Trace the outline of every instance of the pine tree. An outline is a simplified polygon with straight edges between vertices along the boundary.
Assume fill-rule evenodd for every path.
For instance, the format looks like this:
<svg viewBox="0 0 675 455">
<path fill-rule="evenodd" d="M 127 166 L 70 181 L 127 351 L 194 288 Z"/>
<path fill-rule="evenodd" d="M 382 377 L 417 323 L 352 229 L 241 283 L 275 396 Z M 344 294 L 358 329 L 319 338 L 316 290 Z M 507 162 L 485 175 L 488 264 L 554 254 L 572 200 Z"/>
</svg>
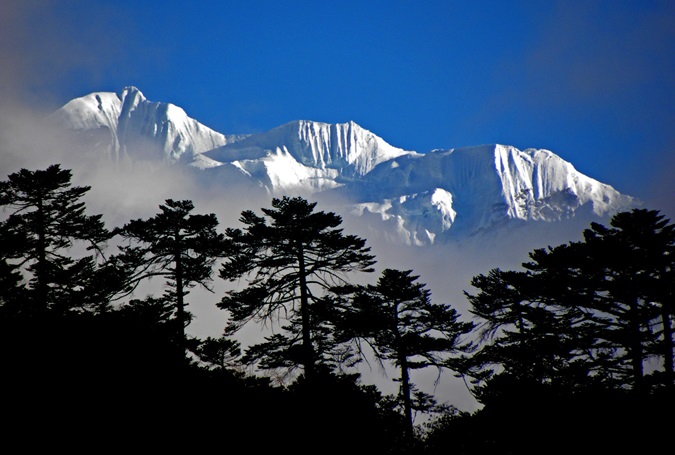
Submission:
<svg viewBox="0 0 675 455">
<path fill-rule="evenodd" d="M 7 279 L 14 280 L 19 269 L 29 273 L 29 291 L 27 297 L 32 306 L 22 311 L 37 312 L 58 308 L 63 311 L 75 309 L 93 311 L 106 306 L 113 289 L 105 289 L 94 278 L 100 272 L 95 254 L 76 259 L 69 256 L 74 245 L 81 242 L 87 250 L 101 256 L 103 247 L 112 234 L 105 228 L 100 215 L 89 216 L 85 214 L 85 203 L 80 201 L 91 188 L 87 186 L 71 186 L 72 175 L 70 170 L 61 169 L 59 165 L 53 165 L 44 170 L 31 171 L 24 169 L 10 175 L 6 181 L 0 182 L 0 205 L 9 211 L 9 215 L 0 225 L 0 234 L 3 240 L 2 252 Z"/>
<path fill-rule="evenodd" d="M 675 226 L 656 210 L 636 209 L 629 212 L 621 212 L 612 217 L 609 229 L 595 222 L 584 232 L 585 242 L 588 247 L 588 256 L 593 260 L 595 267 L 604 270 L 605 274 L 591 307 L 595 312 L 611 315 L 606 327 L 613 338 L 618 340 L 627 354 L 621 357 L 635 389 L 642 390 L 646 388 L 644 362 L 652 356 L 660 356 L 664 361 L 665 383 L 672 389 L 674 380 L 673 357 L 672 321 L 675 312 L 674 300 L 675 286 L 673 271 L 675 267 Z"/>
<path fill-rule="evenodd" d="M 223 254 L 224 236 L 216 231 L 218 221 L 215 214 L 201 215 L 191 213 L 195 206 L 190 200 L 176 201 L 167 198 L 164 205 L 160 205 L 160 213 L 146 220 L 140 219 L 132 220 L 119 230 L 120 235 L 129 240 L 130 244 L 120 247 L 122 254 L 114 258 L 133 271 L 128 280 L 136 287 L 141 281 L 157 276 L 166 278 L 166 291 L 163 299 L 173 307 L 179 343 L 185 349 L 186 344 L 185 329 L 190 321 L 190 315 L 186 310 L 186 299 L 189 289 L 199 285 L 209 290 L 215 263 Z"/>
<path fill-rule="evenodd" d="M 595 338 L 587 329 L 583 314 L 573 308 L 561 305 L 560 300 L 565 298 L 565 291 L 568 287 L 568 282 L 552 271 L 543 278 L 529 271 L 504 271 L 495 268 L 486 275 L 479 275 L 473 278 L 471 284 L 480 291 L 476 294 L 465 293 L 471 306 L 470 312 L 481 320 L 479 333 L 480 349 L 471 357 L 471 374 L 478 384 L 492 376 L 496 370 L 511 377 L 515 380 L 538 385 L 572 386 L 573 378 L 584 381 L 591 373 L 592 365 L 584 360 L 585 354 L 594 346 Z"/>
<path fill-rule="evenodd" d="M 280 317 L 290 320 L 291 324 L 283 328 L 288 335 L 278 334 L 266 340 L 272 350 L 253 348 L 249 353 L 257 360 L 264 356 L 269 365 L 303 366 L 306 380 L 311 382 L 316 376 L 317 364 L 322 362 L 318 357 L 319 328 L 321 323 L 313 309 L 324 293 L 334 285 L 347 283 L 349 272 L 370 272 L 374 261 L 364 240 L 352 235 L 345 235 L 338 227 L 342 221 L 341 217 L 331 212 L 315 211 L 316 204 L 299 197 L 272 199 L 272 209 L 262 209 L 263 217 L 251 211 L 243 211 L 240 220 L 246 226 L 244 230 L 231 228 L 226 230 L 228 241 L 228 258 L 220 270 L 220 275 L 224 280 L 235 281 L 243 277 L 249 278 L 248 286 L 241 290 L 232 290 L 221 300 L 219 307 L 228 311 L 231 319 L 225 332 L 234 333 L 250 321 L 276 322 Z"/>
<path fill-rule="evenodd" d="M 496 336 L 488 340 L 474 358 L 477 365 L 492 363 L 517 378 L 534 380 L 540 384 L 566 385 L 570 390 L 598 386 L 608 389 L 631 389 L 637 392 L 646 392 L 648 387 L 644 364 L 651 358 L 657 357 L 663 360 L 663 383 L 655 375 L 652 382 L 672 388 L 673 364 L 672 318 L 673 314 L 673 246 L 675 242 L 675 228 L 656 211 L 637 210 L 619 213 L 612 217 L 610 229 L 596 222 L 584 231 L 584 240 L 530 252 L 531 261 L 523 264 L 526 272 L 503 272 L 495 269 L 487 276 L 479 275 L 471 282 L 480 292 L 475 295 L 467 295 L 475 315 L 483 319 L 483 327 Z"/>
<path fill-rule="evenodd" d="M 341 338 L 367 342 L 379 360 L 392 362 L 399 371 L 400 390 L 399 397 L 402 405 L 408 436 L 413 434 L 413 409 L 427 410 L 435 404 L 433 398 L 417 390 L 410 377 L 410 371 L 431 367 L 441 370 L 447 368 L 456 371 L 461 365 L 458 354 L 466 354 L 472 350 L 472 342 L 461 339 L 474 329 L 474 323 L 460 321 L 458 312 L 448 304 L 432 304 L 431 295 L 425 284 L 417 282 L 419 277 L 413 275 L 411 270 L 403 271 L 385 268 L 376 285 L 363 286 L 344 289 L 352 294 L 351 305 L 340 317 Z"/>
</svg>

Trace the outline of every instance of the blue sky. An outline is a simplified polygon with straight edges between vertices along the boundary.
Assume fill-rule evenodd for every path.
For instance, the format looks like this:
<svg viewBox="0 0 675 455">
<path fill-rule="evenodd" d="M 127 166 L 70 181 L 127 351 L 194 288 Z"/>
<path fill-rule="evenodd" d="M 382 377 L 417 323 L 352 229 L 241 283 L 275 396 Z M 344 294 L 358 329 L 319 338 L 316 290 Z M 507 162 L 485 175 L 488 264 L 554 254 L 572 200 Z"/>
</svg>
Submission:
<svg viewBox="0 0 675 455">
<path fill-rule="evenodd" d="M 481 1 L 196 1 L 0 0 L 0 104 L 20 103 L 53 110 L 73 98 L 95 91 L 118 91 L 135 84 L 150 100 L 177 103 L 191 116 L 224 134 L 260 132 L 298 118 L 335 123 L 353 120 L 398 147 L 419 151 L 493 143 L 550 149 L 575 165 L 578 170 L 675 217 L 675 1 Z"/>
</svg>

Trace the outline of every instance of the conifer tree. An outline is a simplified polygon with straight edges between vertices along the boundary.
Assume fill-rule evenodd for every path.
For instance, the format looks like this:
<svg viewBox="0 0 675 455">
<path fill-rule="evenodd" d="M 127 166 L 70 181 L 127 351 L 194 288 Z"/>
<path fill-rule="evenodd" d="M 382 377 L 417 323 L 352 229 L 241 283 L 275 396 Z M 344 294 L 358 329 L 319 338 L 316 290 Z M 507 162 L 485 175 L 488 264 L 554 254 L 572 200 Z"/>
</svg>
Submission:
<svg viewBox="0 0 675 455">
<path fill-rule="evenodd" d="M 166 278 L 166 289 L 164 300 L 173 307 L 175 320 L 178 328 L 177 335 L 180 344 L 185 348 L 185 329 L 190 321 L 190 315 L 186 310 L 186 298 L 191 288 L 199 285 L 209 290 L 215 263 L 223 254 L 224 236 L 216 231 L 219 222 L 214 214 L 203 215 L 191 213 L 195 206 L 190 200 L 176 201 L 167 198 L 164 205 L 160 205 L 160 213 L 151 218 L 132 220 L 119 230 L 120 234 L 131 242 L 127 245 L 120 247 L 122 254 L 115 258 L 132 271 L 129 280 L 135 287 L 143 280 L 158 276 Z"/>
<path fill-rule="evenodd" d="M 279 316 L 290 320 L 291 324 L 282 328 L 287 334 L 277 334 L 267 340 L 267 349 L 253 347 L 249 352 L 255 359 L 266 358 L 268 365 L 303 366 L 306 380 L 311 382 L 316 376 L 317 364 L 322 360 L 317 357 L 320 322 L 314 309 L 324 292 L 333 286 L 348 283 L 348 274 L 352 272 L 370 272 L 374 259 L 362 239 L 352 235 L 345 235 L 339 227 L 342 221 L 341 217 L 331 212 L 315 211 L 316 203 L 311 203 L 300 197 L 273 198 L 271 209 L 262 209 L 264 215 L 260 216 L 251 211 L 243 211 L 240 221 L 246 226 L 244 230 L 231 228 L 226 230 L 228 245 L 227 258 L 219 273 L 224 280 L 235 281 L 245 277 L 249 279 L 245 289 L 229 291 L 218 305 L 231 314 L 226 333 L 234 333 L 250 321 L 276 322 Z"/>
<path fill-rule="evenodd" d="M 8 280 L 14 279 L 19 269 L 29 273 L 29 286 L 28 299 L 31 304 L 30 310 L 39 312 L 52 308 L 90 310 L 95 310 L 107 305 L 110 293 L 103 290 L 94 278 L 99 271 L 95 255 L 75 259 L 68 255 L 76 242 L 82 242 L 88 250 L 100 255 L 105 242 L 111 238 L 110 232 L 106 229 L 100 215 L 85 215 L 85 204 L 81 200 L 91 187 L 71 185 L 72 174 L 58 165 L 53 165 L 44 170 L 31 171 L 24 169 L 10 175 L 6 181 L 0 182 L 0 205 L 10 214 L 0 225 L 0 234 L 3 240 L 2 253 Z"/>
<path fill-rule="evenodd" d="M 413 409 L 424 410 L 436 404 L 433 399 L 415 388 L 410 376 L 411 371 L 435 366 L 440 371 L 446 367 L 457 372 L 461 363 L 460 356 L 472 351 L 472 343 L 462 338 L 474 329 L 474 323 L 460 321 L 458 312 L 448 304 L 432 304 L 431 295 L 425 284 L 417 282 L 419 277 L 413 275 L 411 270 L 404 271 L 385 268 L 376 285 L 361 286 L 343 289 L 352 293 L 351 307 L 341 314 L 338 325 L 341 331 L 341 338 L 366 341 L 380 361 L 391 361 L 399 371 L 400 391 L 399 395 L 403 410 L 408 434 L 413 435 Z"/>
<path fill-rule="evenodd" d="M 630 212 L 621 212 L 612 217 L 610 229 L 596 222 L 584 231 L 584 240 L 530 252 L 531 261 L 523 264 L 526 272 L 504 272 L 494 269 L 488 276 L 478 275 L 471 283 L 481 291 L 475 295 L 467 295 L 472 307 L 472 312 L 485 321 L 481 324 L 496 336 L 488 340 L 474 357 L 477 365 L 493 362 L 518 379 L 532 379 L 541 384 L 562 384 L 575 389 L 598 385 L 610 389 L 631 389 L 638 392 L 648 391 L 644 362 L 656 357 L 663 361 L 663 382 L 656 378 L 653 383 L 673 387 L 673 351 L 672 328 L 674 283 L 673 278 L 673 247 L 675 243 L 675 228 L 657 211 L 637 209 Z"/>
<path fill-rule="evenodd" d="M 658 356 L 663 359 L 665 376 L 668 387 L 673 388 L 673 356 L 672 321 L 675 312 L 674 300 L 675 286 L 673 271 L 675 267 L 675 226 L 656 210 L 635 209 L 629 212 L 621 212 L 612 217 L 609 229 L 597 223 L 592 223 L 591 228 L 583 232 L 588 251 L 589 263 L 604 271 L 604 277 L 589 308 L 606 317 L 601 323 L 612 338 L 619 340 L 626 354 L 619 357 L 626 369 L 633 385 L 638 390 L 644 389 L 644 363 L 649 357 Z"/>
<path fill-rule="evenodd" d="M 476 294 L 465 293 L 471 306 L 470 312 L 479 318 L 479 340 L 481 344 L 469 363 L 472 375 L 478 383 L 492 376 L 495 368 L 519 381 L 541 385 L 554 385 L 558 387 L 569 384 L 572 376 L 588 377 L 593 367 L 583 357 L 594 345 L 594 335 L 589 335 L 581 313 L 561 304 L 568 282 L 550 274 L 544 278 L 528 272 L 493 269 L 486 275 L 479 275 L 473 278 L 471 284 L 480 291 Z"/>
</svg>

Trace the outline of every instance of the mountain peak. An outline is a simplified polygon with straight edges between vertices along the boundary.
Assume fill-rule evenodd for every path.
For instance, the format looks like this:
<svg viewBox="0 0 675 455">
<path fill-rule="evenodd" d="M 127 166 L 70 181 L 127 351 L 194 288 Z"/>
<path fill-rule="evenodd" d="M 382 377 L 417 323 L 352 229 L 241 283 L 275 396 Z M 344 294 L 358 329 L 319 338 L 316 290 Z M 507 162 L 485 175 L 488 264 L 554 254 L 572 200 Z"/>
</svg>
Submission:
<svg viewBox="0 0 675 455">
<path fill-rule="evenodd" d="M 343 180 L 361 178 L 381 163 L 396 157 L 412 153 L 392 146 L 379 137 L 352 121 L 345 123 L 332 124 L 307 120 L 294 120 L 263 133 L 252 135 L 240 141 L 232 143 L 206 153 L 209 158 L 225 163 L 236 163 L 252 175 L 257 176 L 271 192 L 284 191 L 288 188 L 284 182 L 289 183 L 281 174 L 293 169 L 300 176 L 312 176 L 313 181 L 306 180 L 307 186 L 315 191 L 325 187 L 323 183 L 332 182 L 327 187 L 334 187 L 336 178 Z M 303 186 L 303 182 L 293 182 L 292 187 Z M 269 177 L 274 173 L 278 178 Z"/>
<path fill-rule="evenodd" d="M 112 159 L 151 160 L 158 159 L 173 163 L 182 160 L 191 161 L 198 154 L 218 147 L 227 143 L 227 137 L 205 126 L 188 116 L 183 109 L 170 103 L 150 102 L 136 86 L 128 86 L 118 93 L 97 92 L 72 100 L 53 114 L 53 118 L 62 126 L 69 130 L 81 132 L 89 154 L 99 153 Z"/>
<path fill-rule="evenodd" d="M 640 205 L 636 199 L 621 194 L 613 188 L 578 172 L 573 165 L 549 150 L 532 148 L 521 150 L 511 145 L 487 144 L 419 153 L 398 148 L 353 121 L 333 124 L 308 120 L 294 120 L 262 133 L 232 137 L 213 131 L 188 116 L 182 108 L 169 103 L 149 102 L 138 88 L 128 85 L 119 93 L 97 92 L 71 101 L 54 114 L 62 124 L 88 140 L 85 146 L 96 152 L 116 159 L 157 160 L 186 164 L 207 173 L 208 180 L 228 185 L 233 181 L 246 182 L 271 194 L 338 194 L 347 198 L 354 212 L 382 231 L 394 232 L 392 237 L 409 244 L 421 245 L 468 238 L 483 232 L 493 232 L 504 226 L 533 225 L 588 217 L 592 220 Z"/>
<path fill-rule="evenodd" d="M 621 194 L 613 188 L 578 172 L 572 165 L 551 151 L 531 148 L 522 151 L 513 146 L 494 144 L 444 150 L 437 150 L 423 155 L 399 157 L 378 167 L 344 192 L 357 201 L 357 214 L 371 213 L 391 225 L 395 219 L 399 237 L 414 244 L 439 242 L 444 238 L 461 238 L 492 230 L 498 226 L 529 221 L 554 222 L 571 219 L 583 213 L 591 217 L 601 217 L 639 205 L 636 199 Z M 424 223 L 420 223 L 420 216 L 409 216 L 420 208 L 420 201 L 424 201 Z M 439 189 L 444 191 L 443 205 L 433 202 L 434 194 L 438 200 Z"/>
<path fill-rule="evenodd" d="M 135 100 L 144 101 L 148 100 L 143 94 L 137 87 L 133 86 L 126 86 L 122 91 L 118 93 L 118 98 L 124 103 L 127 98 L 130 98 Z"/>
</svg>

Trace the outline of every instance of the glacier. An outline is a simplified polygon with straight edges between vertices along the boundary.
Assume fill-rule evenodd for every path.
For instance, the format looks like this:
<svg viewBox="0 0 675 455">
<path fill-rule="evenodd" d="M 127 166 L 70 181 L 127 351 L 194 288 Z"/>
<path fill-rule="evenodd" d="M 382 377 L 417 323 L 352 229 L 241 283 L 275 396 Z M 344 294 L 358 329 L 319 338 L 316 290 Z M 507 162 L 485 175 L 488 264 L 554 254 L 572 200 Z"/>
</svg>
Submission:
<svg viewBox="0 0 675 455">
<path fill-rule="evenodd" d="M 342 212 L 366 221 L 374 232 L 394 243 L 421 246 L 450 242 L 510 229 L 514 226 L 540 224 L 551 225 L 573 219 L 595 220 L 638 206 L 640 201 L 577 171 L 573 165 L 549 150 L 532 148 L 521 150 L 511 145 L 493 144 L 451 149 L 437 149 L 425 153 L 397 148 L 353 121 L 335 124 L 306 120 L 294 120 L 265 132 L 254 134 L 223 134 L 209 128 L 188 116 L 183 109 L 173 104 L 150 102 L 136 87 L 127 87 L 119 93 L 98 92 L 74 99 L 52 114 L 51 120 L 83 141 L 83 149 L 104 159 L 135 161 L 159 161 L 184 167 L 198 174 L 198 180 L 232 190 L 258 191 L 272 196 L 289 195 L 311 196 L 329 201 L 341 201 Z"/>
<path fill-rule="evenodd" d="M 183 160 L 193 161 L 196 157 L 204 152 L 226 144 L 229 140 L 226 136 L 211 129 L 188 116 L 183 109 L 173 104 L 148 101 L 139 89 L 130 85 L 118 93 L 106 92 L 96 92 L 70 101 L 52 115 L 50 121 L 71 131 L 79 133 L 79 137 L 85 140 L 92 153 L 98 153 L 114 159 L 152 160 L 158 159 L 173 163 Z M 198 159 L 198 166 L 205 168 L 218 164 L 201 156 Z"/>
<path fill-rule="evenodd" d="M 344 183 L 364 176 L 378 165 L 396 157 L 413 153 L 392 146 L 371 132 L 359 126 L 353 121 L 341 124 L 332 124 L 310 121 L 301 120 L 290 122 L 263 133 L 252 135 L 240 141 L 228 144 L 203 154 L 209 158 L 222 162 L 235 162 L 254 177 L 261 181 L 270 192 L 277 193 L 295 190 L 313 193 L 340 186 Z"/>
<path fill-rule="evenodd" d="M 522 151 L 512 146 L 497 144 L 446 150 L 436 150 L 420 156 L 401 156 L 375 169 L 361 180 L 345 190 L 350 198 L 357 201 L 356 213 L 378 213 L 383 221 L 397 218 L 397 229 L 410 245 L 433 243 L 441 237 L 456 238 L 492 229 L 511 221 L 555 222 L 573 218 L 581 211 L 590 211 L 599 218 L 639 205 L 639 200 L 620 193 L 610 186 L 581 174 L 572 165 L 550 151 L 541 149 L 527 149 Z"/>
</svg>

